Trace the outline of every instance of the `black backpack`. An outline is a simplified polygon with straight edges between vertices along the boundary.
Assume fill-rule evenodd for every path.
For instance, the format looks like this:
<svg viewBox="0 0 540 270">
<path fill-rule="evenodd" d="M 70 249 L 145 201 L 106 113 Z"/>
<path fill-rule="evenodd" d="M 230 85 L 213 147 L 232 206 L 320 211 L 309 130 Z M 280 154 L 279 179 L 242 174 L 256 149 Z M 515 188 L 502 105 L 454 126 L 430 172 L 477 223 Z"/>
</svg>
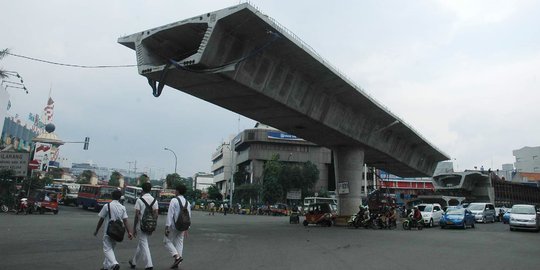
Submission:
<svg viewBox="0 0 540 270">
<path fill-rule="evenodd" d="M 181 208 L 179 215 L 175 222 L 175 228 L 179 231 L 186 231 L 190 228 L 191 222 L 189 212 L 187 208 L 188 204 L 187 199 L 183 207 L 181 204 L 181 200 L 177 197 L 176 198 Z"/>
<path fill-rule="evenodd" d="M 157 219 L 154 215 L 152 207 L 156 201 L 155 197 L 154 199 L 150 205 L 142 198 L 139 199 L 146 205 L 141 221 L 141 225 L 140 227 L 143 232 L 151 234 L 156 229 L 157 223 Z"/>
<path fill-rule="evenodd" d="M 108 208 L 108 213 L 109 219 L 108 226 L 106 234 L 111 238 L 117 242 L 122 242 L 124 237 L 125 232 L 125 228 L 123 222 L 120 220 L 111 220 L 110 205 L 111 204 L 107 204 Z"/>
</svg>

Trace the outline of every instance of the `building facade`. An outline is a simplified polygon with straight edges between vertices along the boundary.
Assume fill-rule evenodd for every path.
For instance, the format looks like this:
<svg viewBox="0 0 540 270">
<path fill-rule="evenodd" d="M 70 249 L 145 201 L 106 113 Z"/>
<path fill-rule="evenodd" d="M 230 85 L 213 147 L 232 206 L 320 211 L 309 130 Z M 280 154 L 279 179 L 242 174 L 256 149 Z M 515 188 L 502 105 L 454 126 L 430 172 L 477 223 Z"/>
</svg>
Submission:
<svg viewBox="0 0 540 270">
<path fill-rule="evenodd" d="M 233 161 L 232 159 L 233 155 L 233 151 L 229 143 L 224 142 L 220 145 L 212 155 L 212 164 L 211 169 L 213 176 L 213 182 L 217 187 L 220 191 L 221 194 L 226 194 L 228 187 L 228 182 L 232 176 Z"/>
<path fill-rule="evenodd" d="M 267 161 L 272 160 L 273 156 L 278 155 L 280 161 L 294 163 L 303 163 L 310 161 L 316 166 L 319 171 L 319 178 L 314 187 L 314 190 L 329 190 L 329 178 L 331 162 L 331 152 L 329 149 L 319 146 L 290 134 L 283 132 L 271 127 L 259 123 L 252 129 L 247 129 L 241 132 L 228 144 L 222 144 L 214 154 L 212 159 L 213 163 L 212 170 L 214 174 L 214 182 L 226 197 L 230 189 L 230 178 L 238 171 L 246 173 L 247 176 L 246 183 L 255 184 L 262 184 L 262 180 L 264 165 Z M 233 168 L 229 173 L 228 168 Z M 227 158 L 228 153 L 232 156 Z M 332 176 L 330 181 L 334 181 Z M 234 166 L 227 165 L 234 164 Z"/>
<path fill-rule="evenodd" d="M 520 149 L 513 150 L 513 154 L 516 160 L 515 163 L 515 168 L 517 172 L 538 173 L 540 172 L 540 146 L 536 147 L 524 147 Z"/>
</svg>

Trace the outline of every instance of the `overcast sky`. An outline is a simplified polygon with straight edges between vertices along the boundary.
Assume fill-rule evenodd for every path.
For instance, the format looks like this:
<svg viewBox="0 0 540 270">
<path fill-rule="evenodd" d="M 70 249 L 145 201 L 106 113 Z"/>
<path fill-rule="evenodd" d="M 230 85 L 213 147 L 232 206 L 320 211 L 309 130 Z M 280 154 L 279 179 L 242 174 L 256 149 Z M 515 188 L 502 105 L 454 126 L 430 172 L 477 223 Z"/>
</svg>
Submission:
<svg viewBox="0 0 540 270">
<path fill-rule="evenodd" d="M 429 141 L 454 159 L 459 170 L 480 166 L 496 169 L 502 164 L 515 162 L 511 151 L 526 146 L 539 146 L 540 132 L 540 1 L 264 1 L 251 1 L 251 3 L 292 31 L 377 100 L 413 127 Z M 90 150 L 84 152 L 80 144 L 66 144 L 61 149 L 61 156 L 73 162 L 92 161 L 102 166 L 128 169 L 128 162 L 137 160 L 138 171 L 151 171 L 157 175 L 174 172 L 174 156 L 163 147 L 172 148 L 178 156 L 178 171 L 183 176 L 190 176 L 199 171 L 210 172 L 212 154 L 221 142 L 240 130 L 253 127 L 255 122 L 234 113 L 167 87 L 160 98 L 154 98 L 145 78 L 137 74 L 137 68 L 85 69 L 56 66 L 8 56 L 0 62 L 4 69 L 16 71 L 21 74 L 30 93 L 9 89 L 12 106 L 9 115 L 19 114 L 24 119 L 31 113 L 41 113 L 47 101 L 50 88 L 55 102 L 54 120 L 57 136 L 66 141 L 83 140 L 86 135 L 91 138 Z M 9 48 L 12 53 L 63 63 L 86 65 L 119 65 L 135 63 L 135 52 L 117 43 L 119 37 L 235 5 L 240 1 L 142 1 L 138 0 L 114 1 L 37 1 L 3 1 L 0 19 L 0 49 Z"/>
</svg>

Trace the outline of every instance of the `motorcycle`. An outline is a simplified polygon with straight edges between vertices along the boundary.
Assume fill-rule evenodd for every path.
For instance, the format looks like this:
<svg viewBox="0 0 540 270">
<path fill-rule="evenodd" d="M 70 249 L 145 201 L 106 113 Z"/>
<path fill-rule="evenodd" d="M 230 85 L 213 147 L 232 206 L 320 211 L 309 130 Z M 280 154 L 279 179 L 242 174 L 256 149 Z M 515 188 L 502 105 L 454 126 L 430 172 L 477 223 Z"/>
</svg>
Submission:
<svg viewBox="0 0 540 270">
<path fill-rule="evenodd" d="M 19 206 L 16 212 L 16 214 L 20 214 L 18 213 L 22 212 L 26 215 L 27 213 L 31 213 L 32 211 L 31 207 L 29 207 L 28 199 L 26 198 L 21 198 L 19 204 Z"/>
<path fill-rule="evenodd" d="M 404 230 L 411 230 L 411 228 L 417 228 L 418 230 L 422 230 L 425 225 L 423 219 L 418 220 L 420 221 L 415 221 L 411 218 L 413 217 L 408 217 L 403 223 L 402 225 Z"/>
<path fill-rule="evenodd" d="M 5 213 L 9 211 L 9 207 L 8 206 L 4 201 L 5 200 L 0 199 L 0 211 Z"/>
</svg>

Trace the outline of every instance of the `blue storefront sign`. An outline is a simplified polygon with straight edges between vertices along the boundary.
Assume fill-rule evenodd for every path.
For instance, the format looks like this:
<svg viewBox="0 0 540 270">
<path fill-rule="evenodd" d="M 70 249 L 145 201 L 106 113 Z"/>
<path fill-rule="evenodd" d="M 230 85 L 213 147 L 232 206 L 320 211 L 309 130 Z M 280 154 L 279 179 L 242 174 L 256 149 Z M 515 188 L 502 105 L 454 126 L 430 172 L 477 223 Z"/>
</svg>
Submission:
<svg viewBox="0 0 540 270">
<path fill-rule="evenodd" d="M 268 138 L 271 139 L 287 140 L 300 141 L 304 141 L 303 139 L 299 138 L 294 135 L 282 132 L 268 131 L 267 134 Z"/>
</svg>

